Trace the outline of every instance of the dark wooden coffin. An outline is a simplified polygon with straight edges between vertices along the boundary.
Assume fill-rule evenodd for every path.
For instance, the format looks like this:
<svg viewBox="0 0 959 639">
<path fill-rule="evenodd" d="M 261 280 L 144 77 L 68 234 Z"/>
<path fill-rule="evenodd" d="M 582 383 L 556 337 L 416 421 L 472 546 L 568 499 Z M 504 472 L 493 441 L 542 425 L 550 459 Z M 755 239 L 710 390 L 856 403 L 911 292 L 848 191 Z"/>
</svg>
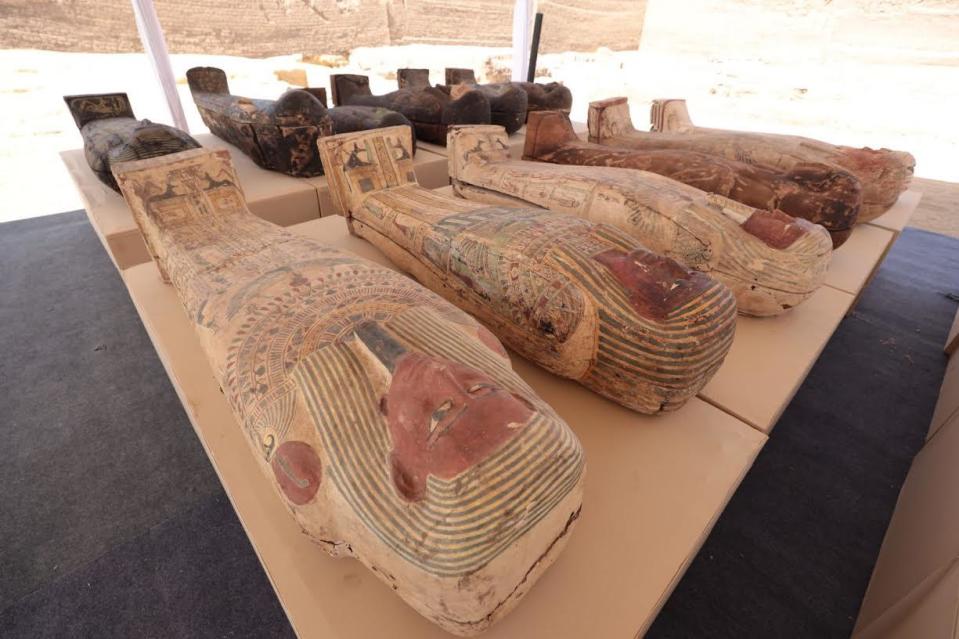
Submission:
<svg viewBox="0 0 959 639">
<path fill-rule="evenodd" d="M 570 112 L 572 104 L 572 97 L 571 90 L 563 84 L 556 82 L 545 83 L 523 82 L 508 82 L 506 83 L 496 83 L 480 86 L 494 86 L 505 84 L 518 88 L 525 92 L 527 96 L 527 113 L 541 110 Z M 472 85 L 478 84 L 473 70 L 464 68 L 445 68 L 445 81 L 447 85 L 468 84 Z"/>
<path fill-rule="evenodd" d="M 201 147 L 190 135 L 173 127 L 135 118 L 128 97 L 124 93 L 66 96 L 64 99 L 83 137 L 85 157 L 92 170 L 101 181 L 114 190 L 120 192 L 111 170 L 111 164 L 118 162 L 155 157 Z"/>
<path fill-rule="evenodd" d="M 329 110 L 326 105 L 326 91 L 322 88 L 293 89 L 276 100 L 251 99 L 230 94 L 226 74 L 220 69 L 212 67 L 196 67 L 187 71 L 187 79 L 196 105 L 204 122 L 214 134 L 243 151 L 259 166 L 298 177 L 320 176 L 323 171 L 316 144 L 320 136 L 397 125 L 413 126 L 402 114 L 382 108 L 356 107 Z"/>
<path fill-rule="evenodd" d="M 518 130 L 525 124 L 528 105 L 528 98 L 526 92 L 512 83 L 482 84 L 461 82 L 452 83 L 448 82 L 444 85 L 435 85 L 435 89 L 451 95 L 458 95 L 467 87 L 481 91 L 490 102 L 491 123 L 503 126 L 510 135 Z M 402 68 L 397 70 L 397 78 L 400 89 L 422 90 L 430 88 L 429 69 Z"/>
<path fill-rule="evenodd" d="M 480 91 L 467 89 L 453 93 L 433 87 L 413 88 L 403 88 L 385 95 L 373 96 L 367 76 L 352 74 L 335 74 L 330 77 L 333 103 L 337 106 L 368 106 L 384 108 L 399 112 L 411 122 L 419 140 L 445 146 L 447 127 L 452 124 L 489 124 L 491 120 L 491 110 L 489 98 Z"/>
<path fill-rule="evenodd" d="M 620 148 L 586 142 L 578 138 L 567 115 L 559 112 L 531 113 L 527 126 L 524 151 L 524 159 L 571 165 L 628 168 L 651 172 L 673 179 L 706 192 L 720 195 L 758 209 L 775 210 L 822 225 L 831 235 L 834 247 L 838 247 L 848 238 L 856 221 L 862 201 L 861 183 L 856 177 L 836 166 L 819 163 L 801 163 L 789 170 L 757 165 L 688 150 Z"/>
</svg>

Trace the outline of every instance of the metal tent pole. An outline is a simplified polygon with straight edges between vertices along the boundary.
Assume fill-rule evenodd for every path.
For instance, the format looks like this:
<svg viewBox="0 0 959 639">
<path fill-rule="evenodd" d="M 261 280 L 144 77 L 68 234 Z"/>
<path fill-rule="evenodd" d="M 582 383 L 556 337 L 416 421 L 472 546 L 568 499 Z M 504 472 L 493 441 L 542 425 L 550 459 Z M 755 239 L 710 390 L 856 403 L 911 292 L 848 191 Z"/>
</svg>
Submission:
<svg viewBox="0 0 959 639">
<path fill-rule="evenodd" d="M 184 131 L 189 132 L 183 108 L 180 101 L 164 36 L 155 9 L 153 0 L 131 0 L 135 15 L 138 32 L 146 54 L 150 59 L 155 72 L 163 90 L 172 119 L 176 127 Z"/>
<path fill-rule="evenodd" d="M 530 49 L 529 62 L 528 67 L 527 82 L 534 82 L 542 26 L 543 14 L 538 11 L 535 15 L 535 21 L 533 29 L 532 42 Z"/>
<path fill-rule="evenodd" d="M 514 5 L 513 18 L 512 51 L 512 62 L 511 77 L 513 81 L 525 81 L 527 73 L 527 65 L 530 48 L 530 20 L 533 13 L 534 0 L 516 0 Z"/>
</svg>

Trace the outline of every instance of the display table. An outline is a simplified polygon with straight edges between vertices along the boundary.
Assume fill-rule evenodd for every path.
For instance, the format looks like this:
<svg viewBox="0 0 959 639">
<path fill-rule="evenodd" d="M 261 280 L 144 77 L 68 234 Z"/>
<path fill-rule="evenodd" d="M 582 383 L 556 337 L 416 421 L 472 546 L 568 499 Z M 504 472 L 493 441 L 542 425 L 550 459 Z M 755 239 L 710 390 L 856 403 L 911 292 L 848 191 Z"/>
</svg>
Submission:
<svg viewBox="0 0 959 639">
<path fill-rule="evenodd" d="M 83 148 L 59 152 L 60 156 L 78 191 L 91 224 L 108 254 L 118 269 L 122 270 L 134 265 L 146 262 L 151 259 L 139 230 L 126 203 L 120 195 L 102 183 L 91 170 L 84 156 Z"/>
<path fill-rule="evenodd" d="M 525 125 L 509 137 L 510 156 L 514 159 L 522 159 L 525 142 L 526 125 Z M 447 147 L 429 143 L 418 143 L 418 147 L 443 156 L 448 156 Z M 573 121 L 572 123 L 574 130 L 581 139 L 586 140 L 588 137 L 588 128 L 586 123 Z"/>
<path fill-rule="evenodd" d="M 801 305 L 777 317 L 766 318 L 738 317 L 736 333 L 732 346 L 721 368 L 700 393 L 700 397 L 745 421 L 765 433 L 769 433 L 799 388 L 853 301 L 853 295 L 824 285 Z"/>
<path fill-rule="evenodd" d="M 896 234 L 896 238 L 908 224 L 921 199 L 922 195 L 921 191 L 909 190 L 902 194 L 894 205 L 886 212 L 881 216 L 867 223 L 869 225 L 875 226 L 889 230 Z"/>
<path fill-rule="evenodd" d="M 870 222 L 856 226 L 851 237 L 834 255 L 834 263 L 838 259 L 837 266 L 831 268 L 826 284 L 854 293 L 855 299 L 850 307 L 850 312 L 855 308 L 864 290 L 875 275 L 884 259 L 915 211 L 921 199 L 921 192 L 910 190 L 903 193 L 896 202 L 886 213 Z M 877 258 L 875 255 L 886 236 L 879 234 L 878 229 L 891 234 Z M 864 279 L 861 273 L 865 267 L 871 265 Z M 850 259 L 851 254 L 861 251 L 863 255 Z M 843 253 L 848 244 L 854 248 Z"/>
<path fill-rule="evenodd" d="M 702 392 L 679 411 L 653 418 L 632 413 L 567 380 L 558 378 L 513 355 L 516 371 L 575 429 L 589 458 L 583 516 L 566 550 L 516 610 L 483 637 L 633 637 L 644 632 L 668 597 L 841 320 L 876 269 L 899 231 L 874 223 L 861 226 L 836 254 L 826 285 L 800 306 L 776 318 L 738 318 L 736 337 L 723 366 Z M 162 283 L 123 200 L 95 179 L 79 149 L 61 154 L 83 198 L 93 226 L 120 270 L 136 307 L 190 419 L 299 637 L 381 636 L 386 630 L 399 637 L 444 637 L 448 635 L 415 613 L 354 559 L 333 560 L 307 540 L 259 470 L 239 425 L 235 422 L 173 289 Z M 299 179 L 260 169 L 235 148 L 230 152 L 253 213 L 280 224 L 292 224 L 300 214 L 310 220 L 290 226 L 291 231 L 390 265 L 372 245 L 349 235 L 341 217 L 320 218 L 322 178 Z M 446 157 L 421 148 L 416 171 L 419 182 L 434 185 L 445 172 Z M 918 194 L 908 192 L 884 225 L 904 224 L 918 202 Z M 218 138 L 197 136 L 204 146 L 230 148 Z M 941 411 L 946 417 L 956 409 L 945 403 Z"/>
<path fill-rule="evenodd" d="M 867 224 L 860 224 L 855 227 L 852 234 L 845 243 L 833 252 L 825 284 L 853 295 L 858 296 L 870 280 L 897 236 L 890 230 Z"/>
<path fill-rule="evenodd" d="M 483 636 L 490 638 L 531 638 L 634 637 L 645 631 L 694 556 L 766 440 L 765 435 L 701 400 L 693 399 L 678 412 L 648 418 L 622 408 L 572 382 L 555 377 L 513 355 L 516 371 L 567 421 L 582 441 L 588 461 L 583 513 L 565 551 L 515 610 Z M 382 636 L 426 638 L 450 636 L 414 612 L 358 562 L 351 559 L 334 560 L 304 536 L 260 470 L 215 381 L 173 288 L 163 284 L 153 263 L 128 268 L 122 275 L 149 335 L 298 636 L 328 639 Z M 344 219 L 328 218 L 292 227 L 292 231 L 388 264 L 370 244 L 346 234 Z"/>
<path fill-rule="evenodd" d="M 91 223 L 108 253 L 119 270 L 149 261 L 150 257 L 133 217 L 122 197 L 99 180 L 88 166 L 82 149 L 73 149 L 59 153 L 77 188 Z M 242 152 L 210 134 L 199 134 L 195 138 L 203 147 L 225 149 L 229 151 L 250 210 L 262 218 L 282 226 L 287 226 L 319 218 L 320 212 L 316 188 L 302 179 L 262 169 Z"/>
</svg>

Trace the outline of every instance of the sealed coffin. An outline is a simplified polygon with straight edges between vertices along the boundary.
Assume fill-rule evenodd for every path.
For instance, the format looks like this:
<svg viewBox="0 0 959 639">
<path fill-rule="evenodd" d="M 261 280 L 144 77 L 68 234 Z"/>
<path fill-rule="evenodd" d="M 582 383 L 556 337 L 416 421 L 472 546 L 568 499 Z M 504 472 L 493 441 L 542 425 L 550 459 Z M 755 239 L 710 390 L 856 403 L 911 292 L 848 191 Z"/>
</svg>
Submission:
<svg viewBox="0 0 959 639">
<path fill-rule="evenodd" d="M 347 215 L 351 231 L 373 243 L 398 266 L 427 286 L 478 318 L 511 348 L 552 372 L 577 381 L 598 393 L 632 409 L 651 414 L 678 408 L 707 382 L 720 365 L 733 339 L 736 312 L 733 294 L 719 282 L 654 253 L 618 229 L 570 216 L 557 216 L 541 209 L 486 206 L 418 187 L 409 157 L 409 135 L 401 128 L 323 138 L 320 143 L 331 192 Z"/>
<path fill-rule="evenodd" d="M 333 103 L 337 106 L 346 105 L 372 106 L 386 108 L 403 114 L 413 125 L 417 138 L 422 141 L 445 146 L 447 129 L 450 124 L 488 124 L 491 120 L 491 110 L 489 99 L 481 91 L 468 89 L 451 92 L 432 87 L 404 88 L 384 95 L 372 96 L 368 76 L 352 74 L 335 74 L 330 76 Z"/>
<path fill-rule="evenodd" d="M 506 82 L 504 83 L 493 83 L 480 86 L 495 86 L 506 84 L 523 90 L 527 95 L 527 113 L 537 111 L 561 111 L 568 114 L 572 106 L 572 95 L 570 89 L 558 82 L 541 83 L 529 82 Z M 445 81 L 447 85 L 455 85 L 460 84 L 477 85 L 474 70 L 465 68 L 445 68 Z"/>
<path fill-rule="evenodd" d="M 188 134 L 173 127 L 135 118 L 128 97 L 124 93 L 67 96 L 63 97 L 84 140 L 84 154 L 88 164 L 99 180 L 114 190 L 120 191 L 111 171 L 112 164 L 136 159 L 146 159 L 200 147 L 199 143 Z"/>
<path fill-rule="evenodd" d="M 221 69 L 210 67 L 195 67 L 186 72 L 192 96 L 203 121 L 212 133 L 240 149 L 262 168 L 285 173 L 295 177 L 310 177 L 322 174 L 322 166 L 316 150 L 316 138 L 324 135 L 395 125 L 413 125 L 401 114 L 383 108 L 351 107 L 327 110 L 325 89 L 297 89 L 288 91 L 277 100 L 260 100 L 231 95 L 226 75 Z"/>
<path fill-rule="evenodd" d="M 581 507 L 584 453 L 571 429 L 514 373 L 501 343 L 473 319 L 408 278 L 350 254 L 295 236 L 252 215 L 247 209 L 227 152 L 199 150 L 115 166 L 115 175 L 163 275 L 172 282 L 238 422 L 244 430 L 259 465 L 306 534 L 330 554 L 355 556 L 417 611 L 449 631 L 465 635 L 478 633 L 510 611 L 563 549 Z"/>
<path fill-rule="evenodd" d="M 907 189 L 913 173 L 915 161 L 911 154 L 885 149 L 856 148 L 836 145 L 798 136 L 733 131 L 695 127 L 689 119 L 684 100 L 654 100 L 651 117 L 654 134 L 640 133 L 633 129 L 625 97 L 591 104 L 589 115 L 590 140 L 600 144 L 636 148 L 662 148 L 690 150 L 762 166 L 767 166 L 789 171 L 806 163 L 823 163 L 838 166 L 856 176 L 862 184 L 862 205 L 858 218 L 858 222 L 867 222 L 879 216 L 894 204 L 901 193 Z"/>
<path fill-rule="evenodd" d="M 741 313 L 759 316 L 777 315 L 809 298 L 824 280 L 831 256 L 832 240 L 823 227 L 776 211 L 758 210 L 718 195 L 709 194 L 666 177 L 645 171 L 589 166 L 570 166 L 510 159 L 505 131 L 495 126 L 452 127 L 449 136 L 449 170 L 454 188 L 462 197 L 490 203 L 523 203 L 615 226 L 657 253 L 674 259 L 692 269 L 710 274 L 733 289 Z"/>
<path fill-rule="evenodd" d="M 834 248 L 840 246 L 852 232 L 862 201 L 860 182 L 854 175 L 834 165 L 801 163 L 786 171 L 692 151 L 668 149 L 620 148 L 581 141 L 576 134 L 567 115 L 559 112 L 532 113 L 528 121 L 523 159 L 583 166 L 606 166 L 647 171 L 668 177 L 703 191 L 723 196 L 754 208 L 779 211 L 823 226 L 832 236 Z M 637 134 L 639 138 L 656 134 Z"/>
<path fill-rule="evenodd" d="M 479 85 L 475 83 L 449 83 L 432 87 L 430 83 L 428 69 L 401 68 L 396 71 L 399 89 L 420 90 L 436 90 L 457 97 L 465 91 L 476 90 L 484 94 L 490 103 L 490 123 L 502 126 L 511 134 L 519 130 L 525 123 L 528 103 L 527 92 L 509 83 Z"/>
</svg>

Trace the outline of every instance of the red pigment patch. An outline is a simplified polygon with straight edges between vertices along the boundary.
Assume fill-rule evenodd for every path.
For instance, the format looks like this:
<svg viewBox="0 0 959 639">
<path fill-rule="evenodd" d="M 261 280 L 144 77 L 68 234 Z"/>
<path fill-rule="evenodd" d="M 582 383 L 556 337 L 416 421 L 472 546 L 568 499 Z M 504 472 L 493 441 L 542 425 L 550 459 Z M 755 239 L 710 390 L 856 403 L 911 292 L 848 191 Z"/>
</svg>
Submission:
<svg viewBox="0 0 959 639">
<path fill-rule="evenodd" d="M 626 291 L 631 305 L 640 316 L 662 321 L 674 310 L 684 305 L 712 286 L 713 282 L 708 276 L 686 268 L 670 258 L 642 249 L 635 249 L 627 253 L 617 249 L 611 249 L 592 257 L 607 268 Z"/>
<path fill-rule="evenodd" d="M 322 474 L 322 465 L 319 458 L 311 446 L 302 441 L 287 441 L 280 445 L 273 457 L 271 464 L 276 480 L 284 494 L 294 505 L 303 505 L 311 501 L 315 495 L 320 485 Z"/>
<path fill-rule="evenodd" d="M 746 232 L 755 236 L 771 247 L 778 249 L 785 249 L 790 246 L 806 232 L 794 218 L 778 210 L 756 210 L 741 226 Z"/>
<path fill-rule="evenodd" d="M 891 153 L 885 151 L 866 148 L 840 147 L 841 152 L 845 161 L 843 165 L 848 167 L 853 171 L 862 173 L 873 179 L 877 179 L 886 169 L 895 169 L 896 163 Z"/>
<path fill-rule="evenodd" d="M 400 357 L 394 370 L 385 405 L 392 443 L 391 472 L 395 487 L 400 496 L 409 501 L 417 501 L 425 498 L 427 477 L 431 475 L 448 480 L 483 461 L 522 430 L 533 414 L 533 410 L 528 402 L 501 387 L 485 373 L 456 362 L 415 352 L 408 352 Z"/>
</svg>

